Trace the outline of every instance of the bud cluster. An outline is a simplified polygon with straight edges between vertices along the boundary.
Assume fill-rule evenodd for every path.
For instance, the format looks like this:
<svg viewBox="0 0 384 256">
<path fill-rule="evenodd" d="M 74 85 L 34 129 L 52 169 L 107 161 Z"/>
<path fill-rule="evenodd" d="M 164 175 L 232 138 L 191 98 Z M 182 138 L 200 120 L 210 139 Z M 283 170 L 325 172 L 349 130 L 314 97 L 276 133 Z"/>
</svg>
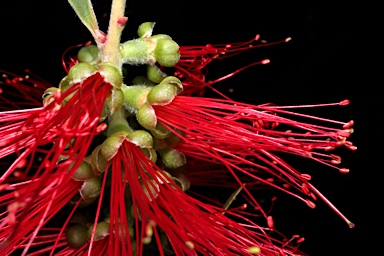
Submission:
<svg viewBox="0 0 384 256">
<path fill-rule="evenodd" d="M 179 46 L 167 35 L 152 35 L 154 22 L 146 22 L 139 26 L 138 33 L 140 38 L 128 41 L 122 44 L 120 50 L 124 64 L 133 65 L 143 64 L 147 66 L 147 76 L 137 76 L 129 83 L 124 83 L 122 74 L 117 67 L 110 63 L 102 62 L 101 54 L 97 46 L 89 45 L 82 47 L 78 52 L 76 64 L 71 67 L 66 77 L 62 79 L 58 88 L 48 88 L 44 95 L 44 102 L 48 105 L 50 97 L 60 91 L 65 105 L 77 91 L 71 89 L 74 84 L 81 83 L 98 73 L 103 77 L 104 81 L 112 86 L 111 92 L 104 103 L 104 107 L 99 122 L 105 123 L 108 128 L 104 133 L 98 136 L 99 144 L 90 149 L 90 153 L 74 171 L 70 165 L 68 172 L 74 180 L 83 182 L 79 194 L 70 201 L 73 206 L 80 198 L 81 202 L 75 214 L 86 215 L 93 211 L 92 203 L 98 198 L 102 189 L 102 180 L 105 174 L 109 180 L 108 172 L 113 158 L 118 154 L 120 147 L 127 141 L 140 148 L 143 153 L 154 163 L 162 169 L 162 173 L 157 174 L 164 179 L 156 183 L 146 180 L 141 181 L 143 191 L 150 200 L 156 199 L 159 184 L 170 179 L 183 191 L 189 190 L 190 183 L 184 174 L 186 169 L 186 156 L 175 148 L 181 141 L 180 135 L 181 131 L 164 126 L 158 122 L 153 106 L 164 106 L 170 103 L 184 89 L 181 82 L 178 78 L 165 74 L 158 65 L 165 67 L 173 67 L 180 59 Z M 108 214 L 95 225 L 90 222 L 77 222 L 72 219 L 66 234 L 69 245 L 74 248 L 79 248 L 91 240 L 95 241 L 100 240 L 109 235 L 110 231 Z M 126 211 L 131 219 L 134 213 L 140 212 L 131 205 Z M 127 187 L 126 200 L 129 202 L 131 193 Z M 129 231 L 131 238 L 135 232 L 130 224 Z M 106 189 L 111 186 L 110 182 L 106 182 Z M 124 175 L 120 178 L 124 180 Z M 145 184 L 149 182 L 154 184 Z"/>
</svg>

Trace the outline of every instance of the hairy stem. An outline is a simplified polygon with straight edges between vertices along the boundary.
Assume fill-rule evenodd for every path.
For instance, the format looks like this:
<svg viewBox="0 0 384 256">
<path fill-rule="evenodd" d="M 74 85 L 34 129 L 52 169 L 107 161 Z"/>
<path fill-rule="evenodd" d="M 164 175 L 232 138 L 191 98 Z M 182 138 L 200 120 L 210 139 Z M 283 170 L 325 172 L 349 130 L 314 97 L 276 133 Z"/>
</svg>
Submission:
<svg viewBox="0 0 384 256">
<path fill-rule="evenodd" d="M 103 62 L 109 62 L 113 64 L 121 71 L 122 61 L 120 54 L 119 49 L 121 34 L 124 28 L 128 18 L 124 16 L 125 10 L 126 0 L 113 0 L 112 3 L 110 18 L 107 37 L 105 43 L 101 49 L 103 57 Z"/>
</svg>

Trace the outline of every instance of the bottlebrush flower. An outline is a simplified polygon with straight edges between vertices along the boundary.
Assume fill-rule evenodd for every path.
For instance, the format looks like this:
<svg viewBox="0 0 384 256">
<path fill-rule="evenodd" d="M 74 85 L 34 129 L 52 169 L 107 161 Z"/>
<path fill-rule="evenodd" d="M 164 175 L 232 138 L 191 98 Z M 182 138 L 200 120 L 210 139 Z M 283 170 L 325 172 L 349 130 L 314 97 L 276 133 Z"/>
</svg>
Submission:
<svg viewBox="0 0 384 256">
<path fill-rule="evenodd" d="M 2 86 L 0 121 L 0 159 L 9 165 L 0 173 L 0 251 L 2 255 L 277 255 L 305 255 L 296 248 L 304 239 L 296 235 L 288 239 L 276 231 L 273 219 L 251 192 L 267 185 L 296 197 L 314 207 L 313 201 L 319 196 L 352 227 L 352 223 L 309 182 L 311 177 L 296 170 L 283 160 L 283 155 L 288 154 L 311 159 L 344 172 L 349 169 L 336 167 L 341 158 L 327 152 L 342 145 L 354 151 L 355 147 L 348 139 L 352 131 L 353 120 L 346 123 L 289 111 L 294 108 L 346 105 L 348 101 L 330 104 L 279 107 L 267 104 L 257 106 L 233 101 L 226 97 L 219 99 L 201 97 L 206 87 L 231 76 L 252 65 L 268 63 L 268 60 L 253 63 L 226 76 L 210 82 L 205 79 L 206 65 L 212 61 L 259 46 L 249 46 L 251 42 L 201 47 L 179 47 L 170 36 L 162 34 L 152 35 L 154 22 L 143 23 L 138 30 L 138 38 L 120 44 L 119 39 L 127 19 L 124 15 L 124 1 L 113 1 L 109 33 L 105 35 L 98 28 L 90 2 L 70 0 L 71 5 L 94 37 L 96 44 L 81 45 L 77 56 L 62 61 L 67 74 L 56 89 L 37 77 L 20 78 L 13 74 L 5 74 Z M 234 192 L 224 204 L 206 194 L 200 195 L 192 188 L 197 186 L 232 188 Z M 147 76 L 138 75 L 132 81 L 124 81 L 123 74 L 132 65 L 147 65 Z M 237 207 L 231 204 L 240 193 L 248 202 Z M 174 76 L 166 75 L 167 68 L 174 68 Z M 260 214 L 263 218 L 263 225 L 256 223 Z M 16 96 L 17 100 L 10 100 L 9 95 Z M 43 97 L 40 105 L 39 95 Z"/>
</svg>

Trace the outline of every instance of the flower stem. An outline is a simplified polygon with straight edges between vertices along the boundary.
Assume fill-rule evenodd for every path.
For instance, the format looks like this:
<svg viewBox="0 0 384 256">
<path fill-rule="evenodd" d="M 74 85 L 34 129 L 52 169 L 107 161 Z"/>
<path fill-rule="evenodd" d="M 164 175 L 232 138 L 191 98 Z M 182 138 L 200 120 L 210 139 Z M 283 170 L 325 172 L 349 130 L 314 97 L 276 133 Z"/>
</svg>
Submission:
<svg viewBox="0 0 384 256">
<path fill-rule="evenodd" d="M 124 28 L 128 18 L 124 16 L 125 10 L 126 0 L 113 0 L 112 3 L 110 18 L 107 37 L 105 43 L 101 49 L 103 57 L 103 62 L 108 62 L 114 64 L 121 71 L 122 61 L 119 49 L 121 34 Z"/>
<path fill-rule="evenodd" d="M 109 117 L 109 123 L 107 132 L 107 136 L 109 137 L 118 133 L 119 134 L 126 135 L 132 132 L 133 131 L 126 119 L 126 115 L 125 108 L 121 107 L 114 113 L 110 116 Z"/>
</svg>

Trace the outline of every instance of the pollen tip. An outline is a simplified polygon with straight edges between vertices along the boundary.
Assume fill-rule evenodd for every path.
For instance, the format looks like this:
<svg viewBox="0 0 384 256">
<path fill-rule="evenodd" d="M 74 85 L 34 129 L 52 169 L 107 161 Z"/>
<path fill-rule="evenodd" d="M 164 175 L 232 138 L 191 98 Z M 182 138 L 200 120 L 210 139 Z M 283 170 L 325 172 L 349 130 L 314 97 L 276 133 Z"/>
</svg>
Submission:
<svg viewBox="0 0 384 256">
<path fill-rule="evenodd" d="M 345 168 L 341 168 L 338 170 L 342 173 L 348 173 L 351 171 L 349 169 Z"/>
<path fill-rule="evenodd" d="M 248 252 L 254 254 L 259 254 L 261 251 L 260 247 L 254 246 L 252 246 L 248 248 Z"/>
<path fill-rule="evenodd" d="M 270 59 L 266 59 L 260 62 L 263 64 L 269 64 L 270 63 Z"/>
<path fill-rule="evenodd" d="M 289 37 L 285 39 L 285 42 L 288 42 L 292 40 L 292 39 L 293 38 Z"/>
<path fill-rule="evenodd" d="M 344 106 L 349 105 L 350 101 L 347 99 L 344 100 L 340 102 L 339 103 L 340 106 Z"/>
<path fill-rule="evenodd" d="M 190 241 L 186 241 L 185 244 L 189 249 L 194 249 L 194 244 Z"/>
</svg>

